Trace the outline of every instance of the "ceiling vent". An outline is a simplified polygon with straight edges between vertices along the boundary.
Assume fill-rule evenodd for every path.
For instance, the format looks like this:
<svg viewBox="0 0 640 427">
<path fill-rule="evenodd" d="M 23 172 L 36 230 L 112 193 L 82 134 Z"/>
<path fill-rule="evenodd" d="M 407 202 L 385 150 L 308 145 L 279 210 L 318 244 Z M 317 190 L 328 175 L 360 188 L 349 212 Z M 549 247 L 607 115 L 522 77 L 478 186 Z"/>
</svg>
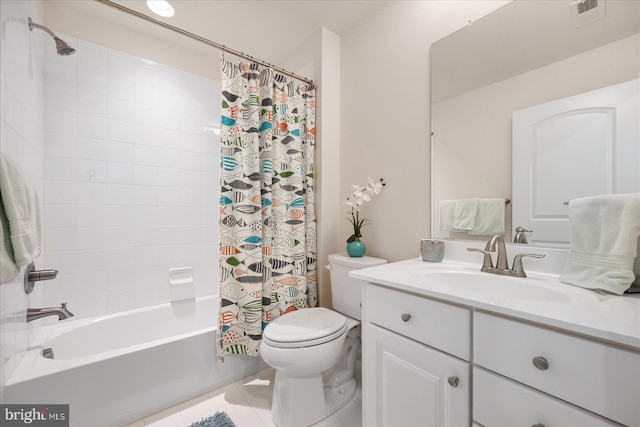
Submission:
<svg viewBox="0 0 640 427">
<path fill-rule="evenodd" d="M 579 1 L 577 4 L 578 14 L 581 14 L 593 9 L 597 7 L 598 5 L 598 0 L 582 0 L 584 1 Z"/>
<path fill-rule="evenodd" d="M 583 26 L 604 18 L 605 14 L 605 0 L 580 0 L 570 4 L 571 14 L 573 15 L 575 27 Z"/>
</svg>

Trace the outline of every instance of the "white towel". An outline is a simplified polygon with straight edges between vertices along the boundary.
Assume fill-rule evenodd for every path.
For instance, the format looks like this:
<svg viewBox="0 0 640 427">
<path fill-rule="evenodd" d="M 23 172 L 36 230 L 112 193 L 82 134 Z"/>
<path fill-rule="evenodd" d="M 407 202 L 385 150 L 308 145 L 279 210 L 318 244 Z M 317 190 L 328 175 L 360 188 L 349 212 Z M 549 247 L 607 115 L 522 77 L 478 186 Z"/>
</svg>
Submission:
<svg viewBox="0 0 640 427">
<path fill-rule="evenodd" d="M 478 199 L 478 205 L 474 227 L 468 231 L 468 234 L 473 235 L 496 235 L 505 233 L 505 207 L 506 203 L 504 198 L 497 199 Z"/>
<path fill-rule="evenodd" d="M 560 278 L 562 282 L 590 289 L 599 289 L 621 295 L 629 288 L 635 278 L 633 270 L 634 260 L 638 254 L 638 239 L 640 235 L 640 192 L 629 194 L 605 195 L 571 200 L 569 204 L 570 237 L 567 263 Z"/>
<path fill-rule="evenodd" d="M 456 200 L 444 200 L 439 202 L 439 220 L 440 230 L 447 231 L 453 231 L 454 216 L 455 212 Z"/>
<path fill-rule="evenodd" d="M 478 209 L 478 198 L 472 198 L 470 199 L 464 199 L 456 200 L 455 206 L 453 228 L 457 230 L 472 230 L 474 226 L 476 218 L 476 214 Z"/>
<path fill-rule="evenodd" d="M 9 227 L 10 238 L 16 266 L 25 266 L 31 263 L 41 253 L 42 231 L 40 205 L 37 190 L 28 176 L 17 164 L 4 154 L 0 158 L 0 193 Z"/>
</svg>

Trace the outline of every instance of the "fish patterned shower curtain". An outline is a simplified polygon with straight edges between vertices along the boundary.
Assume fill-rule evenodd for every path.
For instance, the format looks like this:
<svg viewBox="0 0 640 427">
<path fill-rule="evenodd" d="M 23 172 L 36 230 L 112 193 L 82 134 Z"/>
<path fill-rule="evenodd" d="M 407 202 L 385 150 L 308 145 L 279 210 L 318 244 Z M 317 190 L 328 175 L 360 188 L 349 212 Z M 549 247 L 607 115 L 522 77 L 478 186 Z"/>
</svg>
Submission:
<svg viewBox="0 0 640 427">
<path fill-rule="evenodd" d="M 221 58 L 222 83 L 221 88 L 221 165 L 219 289 L 219 356 L 234 354 L 258 355 L 263 329 L 274 319 L 291 311 L 317 306 L 316 265 L 316 230 L 314 199 L 315 89 L 308 84 L 288 80 L 270 68 L 263 68 L 254 63 L 241 62 L 237 65 Z"/>
</svg>

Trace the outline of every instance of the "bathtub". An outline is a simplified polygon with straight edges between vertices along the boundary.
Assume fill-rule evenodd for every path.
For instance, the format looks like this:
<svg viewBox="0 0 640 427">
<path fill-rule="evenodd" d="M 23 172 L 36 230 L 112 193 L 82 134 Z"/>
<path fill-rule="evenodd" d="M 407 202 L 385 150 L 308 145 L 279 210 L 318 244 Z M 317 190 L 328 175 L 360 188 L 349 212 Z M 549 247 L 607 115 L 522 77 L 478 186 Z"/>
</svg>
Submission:
<svg viewBox="0 0 640 427">
<path fill-rule="evenodd" d="M 261 358 L 242 356 L 226 356 L 223 363 L 218 362 L 216 350 L 216 322 L 217 300 L 216 295 L 97 317 L 75 320 L 71 319 L 45 326 L 25 355 L 6 385 L 3 403 L 42 404 L 70 404 L 70 425 L 79 427 L 96 426 L 120 426 L 232 382 L 266 367 Z M 45 358 L 41 356 L 43 348 L 52 348 L 55 359 Z"/>
</svg>

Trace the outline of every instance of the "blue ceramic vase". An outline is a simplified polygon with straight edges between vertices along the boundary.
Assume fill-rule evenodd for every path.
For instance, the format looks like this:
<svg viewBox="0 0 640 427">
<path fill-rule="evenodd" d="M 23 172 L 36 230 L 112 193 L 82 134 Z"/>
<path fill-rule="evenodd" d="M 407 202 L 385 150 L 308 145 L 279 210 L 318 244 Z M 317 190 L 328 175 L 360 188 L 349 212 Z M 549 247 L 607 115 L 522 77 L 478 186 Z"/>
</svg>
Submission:
<svg viewBox="0 0 640 427">
<path fill-rule="evenodd" d="M 364 243 L 358 239 L 355 240 L 347 244 L 346 249 L 347 252 L 350 257 L 363 257 L 366 251 L 366 247 Z"/>
</svg>

